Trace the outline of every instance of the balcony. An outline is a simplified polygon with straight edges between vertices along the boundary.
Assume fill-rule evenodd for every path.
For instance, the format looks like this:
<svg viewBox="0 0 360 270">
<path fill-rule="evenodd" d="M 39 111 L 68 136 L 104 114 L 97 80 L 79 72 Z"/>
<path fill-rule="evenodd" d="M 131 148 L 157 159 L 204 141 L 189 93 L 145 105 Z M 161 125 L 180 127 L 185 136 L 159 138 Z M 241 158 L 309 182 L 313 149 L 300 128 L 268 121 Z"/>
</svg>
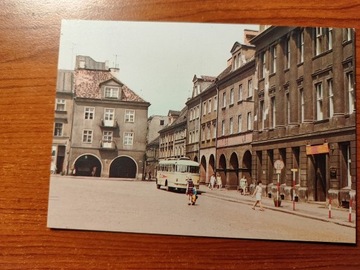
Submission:
<svg viewBox="0 0 360 270">
<path fill-rule="evenodd" d="M 101 119 L 100 126 L 102 128 L 106 128 L 115 129 L 119 128 L 118 124 L 116 119 L 111 120 L 107 120 Z"/>
<path fill-rule="evenodd" d="M 117 150 L 117 147 L 115 142 L 113 141 L 102 141 L 104 140 L 100 141 L 100 150 L 107 150 L 112 151 Z"/>
</svg>

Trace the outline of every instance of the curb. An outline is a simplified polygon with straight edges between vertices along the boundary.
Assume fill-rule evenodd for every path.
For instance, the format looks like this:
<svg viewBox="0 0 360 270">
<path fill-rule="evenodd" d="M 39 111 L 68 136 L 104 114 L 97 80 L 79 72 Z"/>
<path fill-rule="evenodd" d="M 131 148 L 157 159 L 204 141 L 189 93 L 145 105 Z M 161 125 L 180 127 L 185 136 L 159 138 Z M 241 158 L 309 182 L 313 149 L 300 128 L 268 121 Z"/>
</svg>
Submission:
<svg viewBox="0 0 360 270">
<path fill-rule="evenodd" d="M 356 228 L 356 223 L 354 222 L 347 222 L 329 218 L 325 218 L 316 216 L 310 214 L 299 212 L 299 210 L 291 211 L 288 210 L 280 207 L 269 206 L 269 205 L 263 203 L 263 208 L 270 210 L 275 211 L 281 212 L 302 217 L 316 220 L 325 222 L 334 223 L 334 224 L 352 228 Z M 224 194 L 218 194 L 210 192 L 211 193 L 205 191 L 201 192 L 201 196 L 202 195 L 214 198 L 216 198 L 224 200 L 231 202 L 239 203 L 249 205 L 251 206 L 254 202 L 248 199 L 241 199 L 235 198 L 231 196 L 227 196 Z"/>
</svg>

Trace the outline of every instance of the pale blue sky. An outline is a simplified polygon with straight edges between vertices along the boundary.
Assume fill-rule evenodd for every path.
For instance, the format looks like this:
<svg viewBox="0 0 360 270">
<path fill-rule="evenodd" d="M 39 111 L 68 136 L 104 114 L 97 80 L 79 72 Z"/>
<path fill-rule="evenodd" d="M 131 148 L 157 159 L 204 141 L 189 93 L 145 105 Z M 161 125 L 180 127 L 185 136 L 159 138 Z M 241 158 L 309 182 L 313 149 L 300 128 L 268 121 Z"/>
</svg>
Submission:
<svg viewBox="0 0 360 270">
<path fill-rule="evenodd" d="M 109 61 L 111 67 L 116 61 L 120 69 L 118 78 L 136 93 L 151 104 L 148 115 L 167 115 L 169 110 L 181 110 L 185 105 L 187 98 L 191 96 L 192 88 L 192 80 L 194 75 L 201 76 L 201 75 L 216 76 L 226 68 L 227 60 L 231 57 L 230 50 L 236 41 L 243 42 L 243 29 L 258 30 L 258 25 L 193 23 L 132 22 L 118 21 L 99 21 L 65 20 L 62 22 L 58 68 L 63 69 L 74 69 L 75 55 L 87 55 L 99 62 Z"/>
</svg>

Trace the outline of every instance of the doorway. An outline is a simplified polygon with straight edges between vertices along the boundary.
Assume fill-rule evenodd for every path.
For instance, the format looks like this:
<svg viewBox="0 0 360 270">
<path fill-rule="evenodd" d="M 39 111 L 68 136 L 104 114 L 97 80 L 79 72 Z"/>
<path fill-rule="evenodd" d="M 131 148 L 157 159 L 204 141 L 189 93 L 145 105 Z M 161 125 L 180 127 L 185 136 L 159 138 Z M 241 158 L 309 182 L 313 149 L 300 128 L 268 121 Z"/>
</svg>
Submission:
<svg viewBox="0 0 360 270">
<path fill-rule="evenodd" d="M 327 176 L 326 172 L 327 156 L 326 154 L 317 154 L 319 155 L 315 155 L 315 178 L 314 187 L 315 197 L 315 201 L 326 201 L 327 189 Z"/>
</svg>

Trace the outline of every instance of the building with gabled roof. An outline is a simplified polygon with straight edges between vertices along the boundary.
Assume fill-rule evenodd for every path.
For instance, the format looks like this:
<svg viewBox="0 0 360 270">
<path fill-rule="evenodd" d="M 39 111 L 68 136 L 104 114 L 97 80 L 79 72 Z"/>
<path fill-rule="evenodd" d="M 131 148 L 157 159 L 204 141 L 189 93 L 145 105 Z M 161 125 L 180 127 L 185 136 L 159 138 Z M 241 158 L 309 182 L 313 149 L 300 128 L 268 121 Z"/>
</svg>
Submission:
<svg viewBox="0 0 360 270">
<path fill-rule="evenodd" d="M 179 114 L 173 112 L 175 111 L 169 111 L 169 124 L 161 130 L 159 131 L 160 137 L 159 147 L 160 147 L 159 155 L 159 159 L 178 158 L 186 156 L 186 141 L 187 107 L 185 106 L 180 112 Z"/>
<path fill-rule="evenodd" d="M 77 56 L 76 67 L 73 73 L 73 93 L 72 122 L 69 143 L 69 150 L 67 154 L 67 172 L 77 176 L 97 176 L 117 178 L 143 179 L 145 159 L 148 108 L 151 104 L 144 100 L 117 78 L 119 69 L 106 68 L 106 63 L 97 62 L 87 56 Z"/>
</svg>

